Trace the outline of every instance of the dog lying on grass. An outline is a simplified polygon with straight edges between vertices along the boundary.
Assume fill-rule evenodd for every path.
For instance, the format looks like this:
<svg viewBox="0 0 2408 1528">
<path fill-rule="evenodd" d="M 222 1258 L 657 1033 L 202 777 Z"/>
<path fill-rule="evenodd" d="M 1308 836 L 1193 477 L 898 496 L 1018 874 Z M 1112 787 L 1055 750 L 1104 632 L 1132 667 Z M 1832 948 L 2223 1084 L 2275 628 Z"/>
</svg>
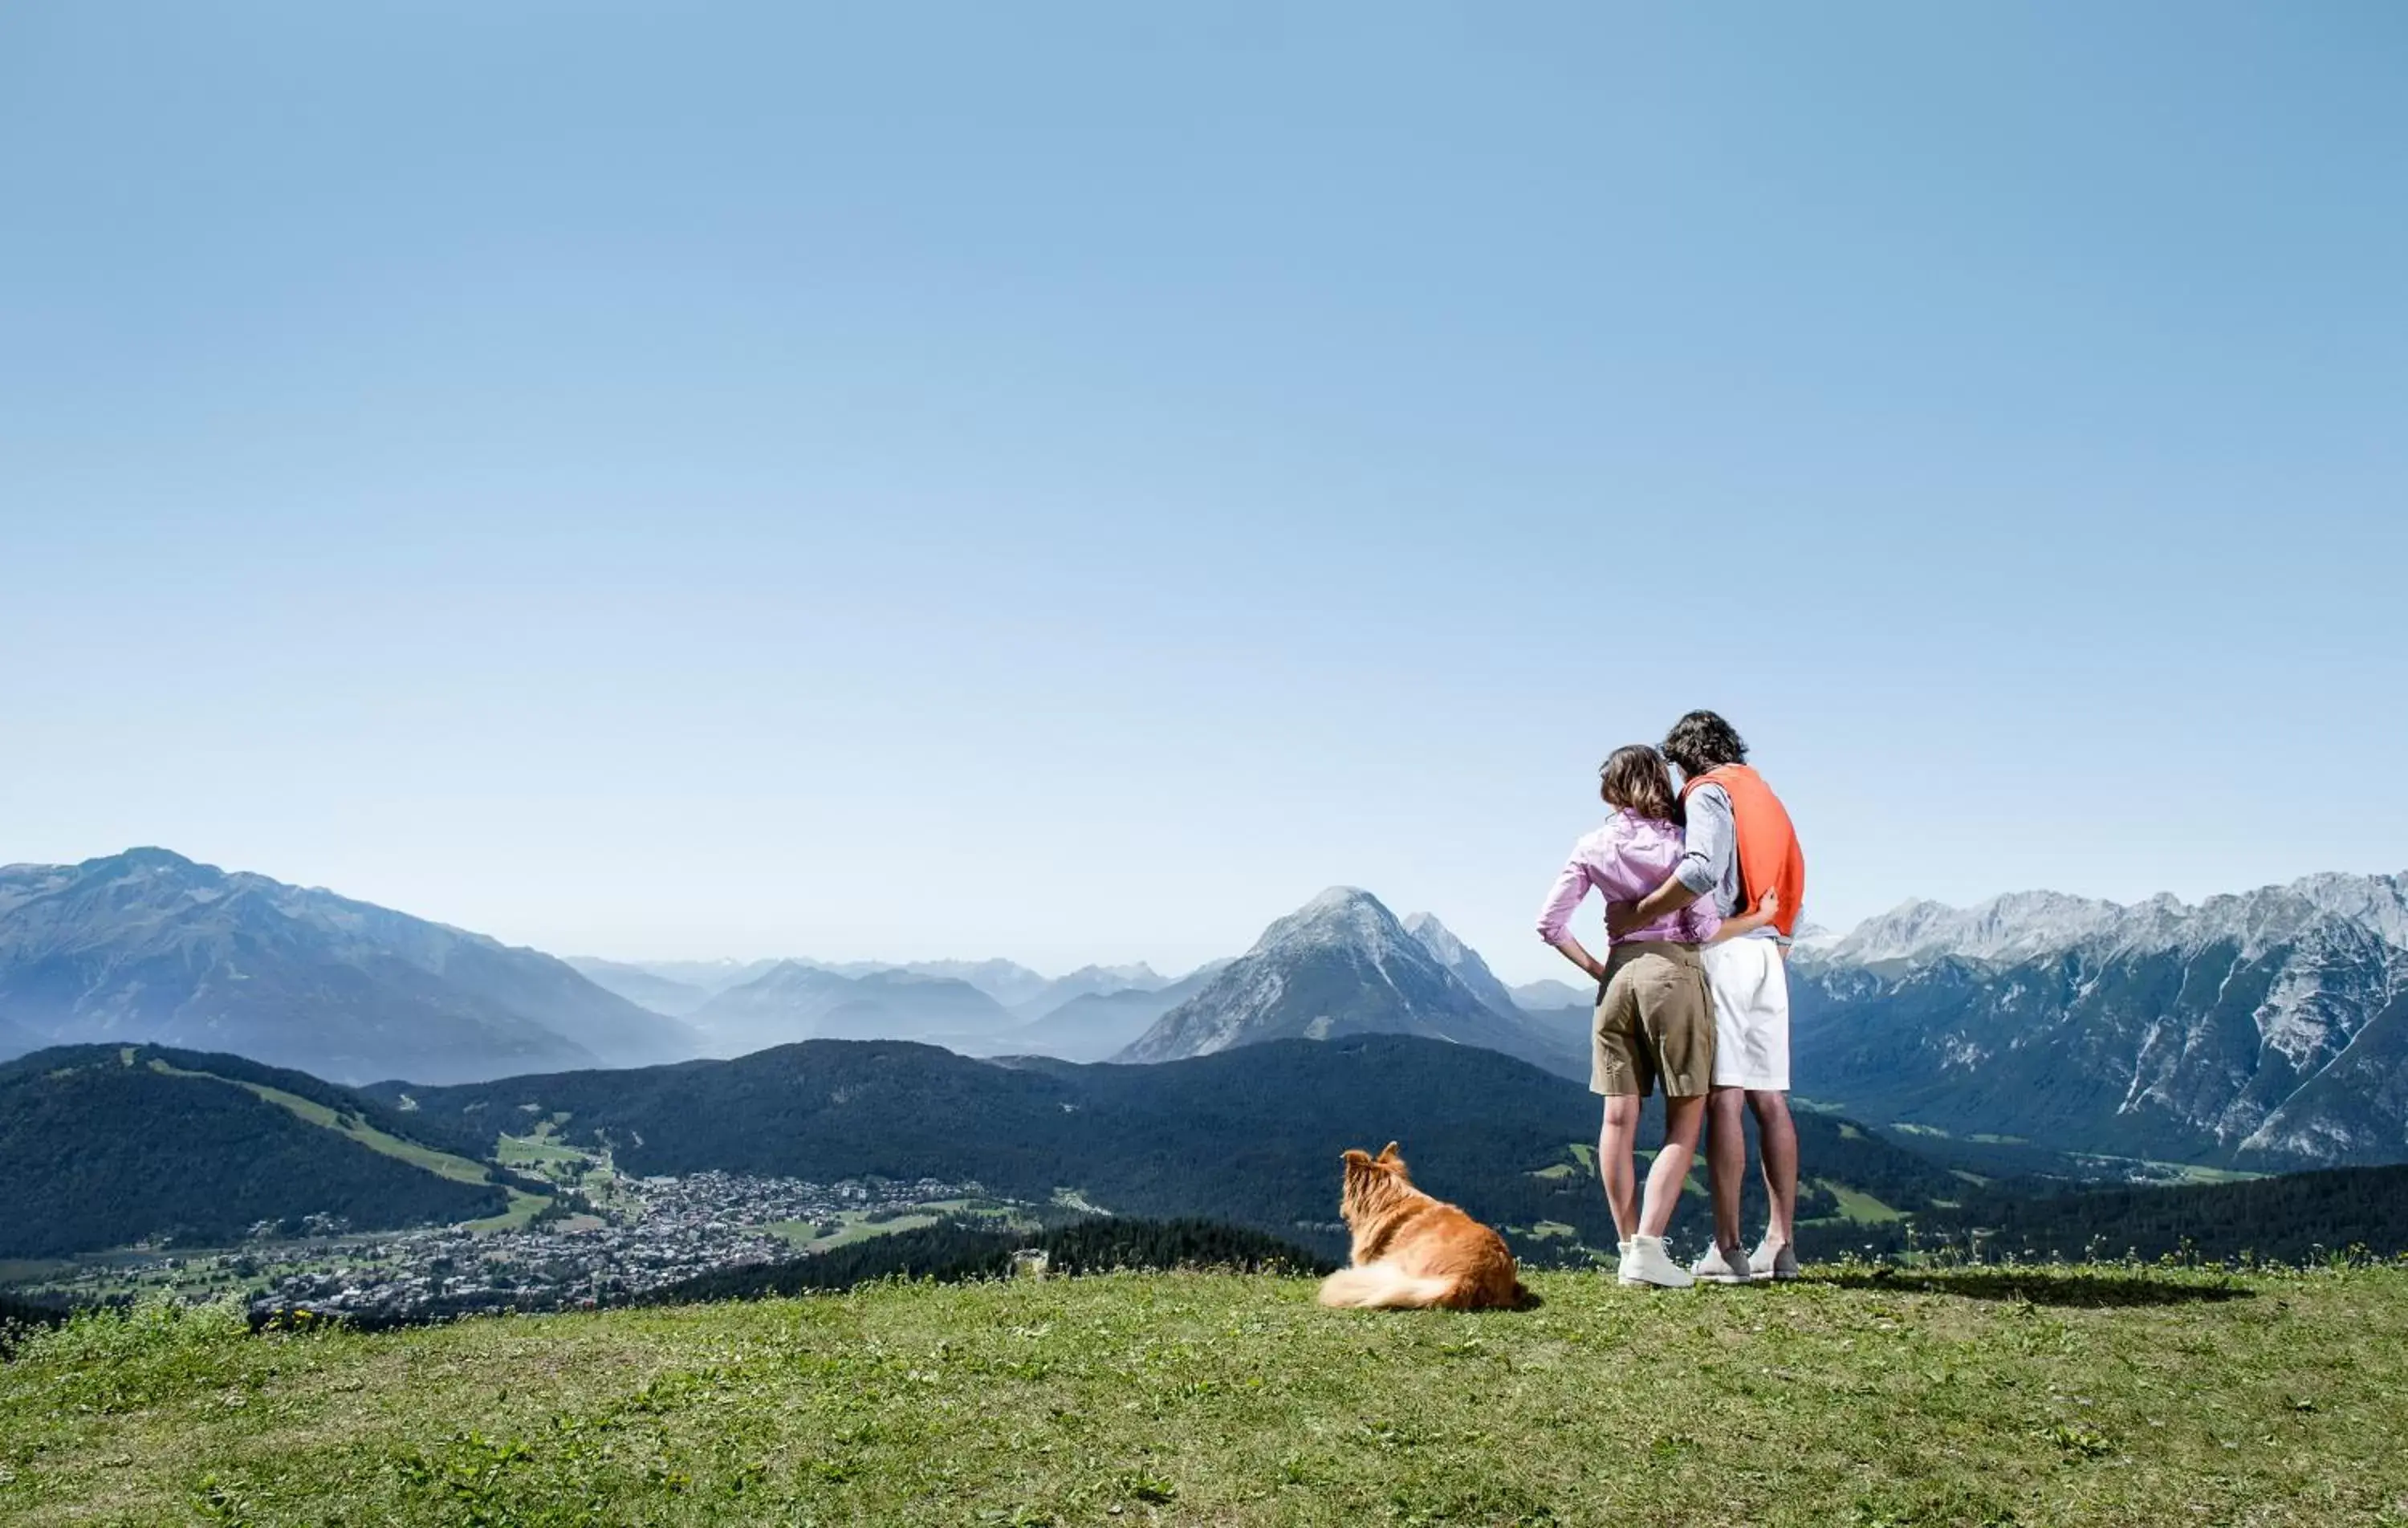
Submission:
<svg viewBox="0 0 2408 1528">
<path fill-rule="evenodd" d="M 1358 1149 L 1345 1151 L 1341 1214 L 1352 1235 L 1351 1266 L 1325 1278 L 1318 1294 L 1322 1305 L 1340 1307 L 1521 1308 L 1532 1301 L 1518 1278 L 1514 1258 L 1500 1236 L 1456 1207 L 1436 1199 L 1412 1185 L 1396 1142 L 1392 1142 L 1375 1158 Z"/>
</svg>

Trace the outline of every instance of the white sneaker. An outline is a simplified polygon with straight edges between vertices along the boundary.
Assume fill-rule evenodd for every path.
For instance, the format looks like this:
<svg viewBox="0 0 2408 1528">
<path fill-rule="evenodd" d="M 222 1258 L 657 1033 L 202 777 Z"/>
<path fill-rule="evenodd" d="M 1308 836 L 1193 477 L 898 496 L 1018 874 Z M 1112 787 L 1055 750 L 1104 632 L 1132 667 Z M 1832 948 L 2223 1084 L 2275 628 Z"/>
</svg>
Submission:
<svg viewBox="0 0 2408 1528">
<path fill-rule="evenodd" d="M 1714 1244 L 1691 1268 L 1692 1275 L 1698 1281 L 1723 1284 L 1745 1284 L 1755 1280 L 1749 1257 L 1734 1250 L 1728 1253 L 1718 1244 Z"/>
<path fill-rule="evenodd" d="M 1760 1243 L 1748 1259 L 1748 1267 L 1754 1280 L 1795 1280 L 1801 1277 L 1793 1246 L 1787 1243 L 1775 1244 L 1769 1240 Z"/>
<path fill-rule="evenodd" d="M 1649 1286 L 1679 1289 L 1692 1286 L 1696 1279 L 1667 1252 L 1662 1237 L 1642 1235 L 1634 1238 L 1618 1269 L 1618 1283 L 1627 1286 Z"/>
</svg>

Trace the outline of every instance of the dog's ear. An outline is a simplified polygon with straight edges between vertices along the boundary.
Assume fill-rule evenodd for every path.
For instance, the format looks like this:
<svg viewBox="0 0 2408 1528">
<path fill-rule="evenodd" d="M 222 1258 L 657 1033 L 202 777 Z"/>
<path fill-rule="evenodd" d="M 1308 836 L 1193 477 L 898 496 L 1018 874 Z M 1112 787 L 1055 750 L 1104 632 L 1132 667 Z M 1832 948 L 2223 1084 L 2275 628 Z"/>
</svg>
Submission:
<svg viewBox="0 0 2408 1528">
<path fill-rule="evenodd" d="M 1367 1166 L 1371 1164 L 1372 1159 L 1369 1154 L 1358 1149 L 1350 1149 L 1343 1153 L 1342 1159 L 1345 1164 L 1351 1166 Z"/>
<path fill-rule="evenodd" d="M 1392 1139 L 1381 1152 L 1377 1160 L 1384 1164 L 1396 1163 L 1399 1158 L 1399 1144 Z"/>
</svg>

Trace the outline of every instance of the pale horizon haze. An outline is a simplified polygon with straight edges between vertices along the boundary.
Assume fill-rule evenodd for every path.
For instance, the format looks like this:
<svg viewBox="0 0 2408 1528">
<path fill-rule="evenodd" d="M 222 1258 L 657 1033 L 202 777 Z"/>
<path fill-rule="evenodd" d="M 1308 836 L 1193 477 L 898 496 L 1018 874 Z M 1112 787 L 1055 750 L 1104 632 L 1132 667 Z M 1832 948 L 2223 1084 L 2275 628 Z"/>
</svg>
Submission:
<svg viewBox="0 0 2408 1528">
<path fill-rule="evenodd" d="M 2408 866 L 2402 610 L 2408 544 L 2408 10 L 2381 4 L 1526 6 L 876 7 L 432 3 L 10 6 L 0 26 L 0 863 L 79 861 L 150 843 L 552 950 L 624 958 L 1016 959 L 1043 970 L 1145 959 L 1168 975 L 1251 945 L 1266 922 L 1335 883 L 1440 917 L 1511 981 L 1571 975 L 1530 927 L 1566 849 L 1598 819 L 1598 762 L 1701 705 L 1733 719 L 1805 835 L 1812 921 L 1841 928 L 1915 895 L 1959 904 L 2033 887 L 2129 901 Z"/>
</svg>

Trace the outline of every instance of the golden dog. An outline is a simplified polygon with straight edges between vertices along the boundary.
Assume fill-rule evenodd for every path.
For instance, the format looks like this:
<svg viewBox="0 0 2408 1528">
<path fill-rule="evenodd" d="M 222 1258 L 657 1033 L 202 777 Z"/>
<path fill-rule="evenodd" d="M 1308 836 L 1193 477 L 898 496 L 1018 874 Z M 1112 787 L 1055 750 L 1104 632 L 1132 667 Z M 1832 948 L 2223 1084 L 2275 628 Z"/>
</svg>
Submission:
<svg viewBox="0 0 2408 1528">
<path fill-rule="evenodd" d="M 1352 1234 L 1352 1266 L 1326 1278 L 1318 1295 L 1325 1306 L 1346 1307 L 1515 1308 L 1530 1303 L 1518 1277 L 1514 1259 L 1500 1235 L 1456 1207 L 1438 1200 L 1413 1186 L 1394 1141 L 1375 1158 L 1357 1149 L 1345 1151 L 1341 1214 Z"/>
</svg>

